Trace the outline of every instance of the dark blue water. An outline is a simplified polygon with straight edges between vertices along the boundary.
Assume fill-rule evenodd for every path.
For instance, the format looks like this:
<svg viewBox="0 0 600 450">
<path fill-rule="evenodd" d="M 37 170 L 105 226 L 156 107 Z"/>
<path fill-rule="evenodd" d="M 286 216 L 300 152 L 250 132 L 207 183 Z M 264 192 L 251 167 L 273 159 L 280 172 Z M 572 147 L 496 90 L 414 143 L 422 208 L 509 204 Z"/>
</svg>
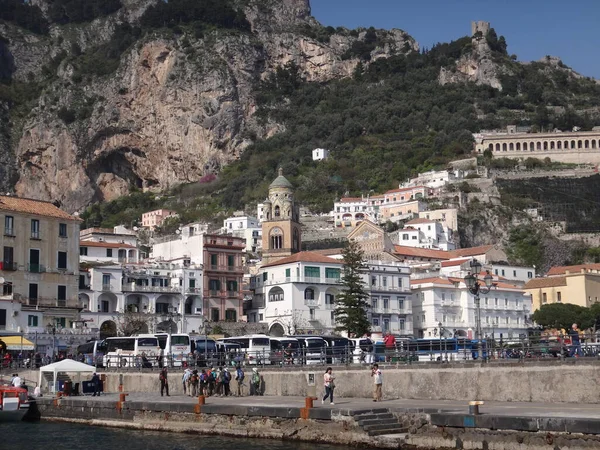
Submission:
<svg viewBox="0 0 600 450">
<path fill-rule="evenodd" d="M 319 450 L 346 450 L 346 447 L 317 444 L 287 442 L 272 440 L 237 438 L 231 438 L 161 432 L 96 427 L 74 424 L 41 422 L 39 423 L 0 423 L 0 449 L 13 450 L 72 450 L 76 449 L 95 450 L 236 450 L 314 450 L 317 445 Z"/>
</svg>

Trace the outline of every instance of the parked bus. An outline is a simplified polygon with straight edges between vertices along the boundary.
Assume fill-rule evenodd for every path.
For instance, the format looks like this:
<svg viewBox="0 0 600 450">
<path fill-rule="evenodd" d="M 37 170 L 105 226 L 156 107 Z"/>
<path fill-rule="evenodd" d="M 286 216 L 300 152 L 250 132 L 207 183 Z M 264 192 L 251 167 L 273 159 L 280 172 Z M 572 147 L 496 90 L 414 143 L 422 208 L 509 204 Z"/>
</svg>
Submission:
<svg viewBox="0 0 600 450">
<path fill-rule="evenodd" d="M 201 367 L 209 367 L 218 365 L 219 361 L 216 341 L 212 338 L 206 337 L 197 337 L 192 341 L 194 354 L 196 355 L 196 364 Z"/>
<path fill-rule="evenodd" d="M 140 336 L 120 337 L 114 337 L 105 339 L 106 347 L 106 353 L 103 359 L 103 364 L 105 368 L 116 367 L 147 367 L 158 366 L 158 361 L 161 351 L 157 337 L 153 335 L 138 335 Z"/>
<path fill-rule="evenodd" d="M 303 363 L 309 365 L 320 364 L 324 364 L 326 360 L 326 352 L 327 344 L 323 337 L 311 335 L 297 335 L 292 337 L 297 338 L 301 351 L 301 358 Z"/>
<path fill-rule="evenodd" d="M 84 361 L 86 364 L 101 367 L 103 367 L 103 358 L 106 352 L 106 345 L 104 340 L 97 340 L 88 342 L 77 347 L 77 355 L 83 355 Z"/>
<path fill-rule="evenodd" d="M 464 360 L 479 359 L 479 341 L 462 338 L 434 338 L 430 339 L 416 339 L 409 342 L 409 353 L 417 357 L 419 361 L 457 361 Z M 481 345 L 483 358 L 487 357 L 486 342 L 482 340 Z"/>
<path fill-rule="evenodd" d="M 172 334 L 166 333 L 156 333 L 155 335 L 158 339 L 160 348 L 163 350 L 164 362 L 165 365 L 173 367 L 181 367 L 188 361 L 188 357 L 192 352 L 191 340 L 189 334 L 177 333 Z"/>
<path fill-rule="evenodd" d="M 354 349 L 353 343 L 348 338 L 337 336 L 321 336 L 327 344 L 327 348 L 326 352 L 328 364 L 336 364 L 350 362 L 352 358 L 352 354 Z"/>
<path fill-rule="evenodd" d="M 270 337 L 265 335 L 246 335 L 235 337 L 225 338 L 221 340 L 224 343 L 236 343 L 240 344 L 240 348 L 246 353 L 246 362 L 251 365 L 270 364 Z"/>
<path fill-rule="evenodd" d="M 294 337 L 270 337 L 271 349 L 271 354 L 270 358 L 271 364 L 298 364 L 301 351 L 300 345 L 298 339 Z"/>
<path fill-rule="evenodd" d="M 367 337 L 361 338 L 353 338 L 349 340 L 353 343 L 352 362 L 355 363 L 372 364 L 374 361 L 373 357 L 374 353 L 374 347 L 375 343 L 371 339 Z"/>
</svg>

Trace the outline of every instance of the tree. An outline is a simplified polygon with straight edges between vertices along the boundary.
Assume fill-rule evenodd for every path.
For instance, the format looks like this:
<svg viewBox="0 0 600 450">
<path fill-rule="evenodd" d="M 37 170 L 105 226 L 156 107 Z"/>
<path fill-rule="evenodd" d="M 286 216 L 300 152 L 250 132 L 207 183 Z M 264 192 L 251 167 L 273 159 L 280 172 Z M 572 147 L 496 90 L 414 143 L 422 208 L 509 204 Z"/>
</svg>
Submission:
<svg viewBox="0 0 600 450">
<path fill-rule="evenodd" d="M 571 328 L 572 324 L 577 323 L 580 329 L 584 330 L 593 326 L 595 321 L 594 315 L 590 309 L 582 306 L 566 303 L 556 303 L 540 306 L 542 307 L 533 313 L 532 319 L 538 324 L 546 328 L 563 329 L 567 331 Z"/>
<path fill-rule="evenodd" d="M 368 298 L 361 275 L 364 254 L 357 242 L 353 241 L 349 241 L 342 252 L 344 264 L 342 283 L 342 291 L 335 301 L 335 317 L 338 324 L 335 331 L 346 331 L 349 336 L 362 336 L 370 331 L 370 324 L 367 315 L 367 310 L 370 306 L 367 300 Z"/>
<path fill-rule="evenodd" d="M 155 319 L 153 315 L 149 314 L 136 312 L 128 308 L 127 310 L 112 319 L 116 322 L 118 336 L 130 336 L 138 334 L 147 333 L 152 326 Z"/>
<path fill-rule="evenodd" d="M 282 322 L 288 335 L 294 335 L 298 333 L 301 329 L 307 328 L 308 324 L 307 320 L 303 316 L 303 312 L 298 310 L 289 310 L 284 313 L 285 318 L 282 318 Z"/>
<path fill-rule="evenodd" d="M 507 254 L 511 263 L 516 264 L 522 264 L 528 266 L 540 267 L 543 255 L 542 248 L 542 236 L 538 230 L 531 226 L 521 226 L 517 228 L 513 228 L 510 232 L 507 249 Z"/>
</svg>

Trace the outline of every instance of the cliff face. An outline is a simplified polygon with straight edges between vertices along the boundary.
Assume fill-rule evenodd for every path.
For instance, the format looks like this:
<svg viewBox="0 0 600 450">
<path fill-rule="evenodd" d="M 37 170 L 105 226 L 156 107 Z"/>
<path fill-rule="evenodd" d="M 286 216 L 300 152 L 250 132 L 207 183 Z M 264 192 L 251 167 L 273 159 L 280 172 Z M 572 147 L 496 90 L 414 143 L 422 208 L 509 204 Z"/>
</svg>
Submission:
<svg viewBox="0 0 600 450">
<path fill-rule="evenodd" d="M 12 26 L 0 25 L 0 33 L 9 39 L 5 51 L 14 62 L 13 79 L 22 82 L 43 76 L 43 67 L 60 61 L 32 109 L 21 122 L 12 125 L 11 145 L 0 136 L 0 150 L 9 171 L 13 168 L 18 178 L 14 188 L 18 195 L 48 200 L 58 200 L 67 211 L 77 211 L 97 200 L 108 200 L 127 193 L 132 187 L 164 189 L 178 183 L 196 181 L 208 173 L 214 173 L 241 154 L 253 139 L 272 135 L 282 129 L 278 123 L 259 124 L 254 118 L 257 107 L 255 96 L 257 85 L 278 67 L 294 61 L 305 80 L 321 82 L 350 75 L 360 60 L 342 57 L 355 41 L 364 39 L 364 34 L 334 33 L 326 40 L 310 37 L 306 31 L 323 29 L 311 16 L 308 0 L 259 0 L 243 3 L 245 16 L 251 26 L 251 32 L 217 30 L 200 37 L 186 31 L 174 34 L 150 33 L 139 39 L 122 54 L 118 69 L 110 75 L 76 78 L 76 69 L 70 57 L 72 52 L 85 52 L 97 45 L 109 41 L 120 23 L 136 24 L 143 11 L 156 0 L 122 0 L 123 7 L 116 13 L 89 23 L 51 27 L 50 36 L 33 35 Z M 376 32 L 383 43 L 372 51 L 372 59 L 418 49 L 414 40 L 400 30 Z M 46 0 L 36 0 L 45 11 Z M 9 182 L 0 188 L 10 188 L 13 183 Z"/>
</svg>

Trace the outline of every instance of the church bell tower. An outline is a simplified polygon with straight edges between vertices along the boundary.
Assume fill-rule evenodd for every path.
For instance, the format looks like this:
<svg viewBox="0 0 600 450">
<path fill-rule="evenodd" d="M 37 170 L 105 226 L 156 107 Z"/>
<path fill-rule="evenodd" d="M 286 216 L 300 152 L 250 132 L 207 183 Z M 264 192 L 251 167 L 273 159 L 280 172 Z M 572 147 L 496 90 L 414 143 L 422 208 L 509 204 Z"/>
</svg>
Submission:
<svg viewBox="0 0 600 450">
<path fill-rule="evenodd" d="M 285 257 L 301 251 L 301 236 L 299 220 L 299 208 L 293 197 L 293 186 L 283 175 L 283 169 L 279 168 L 278 177 L 270 184 L 268 198 L 263 202 L 264 218 L 262 225 L 262 258 L 263 264 L 268 264 Z"/>
</svg>

